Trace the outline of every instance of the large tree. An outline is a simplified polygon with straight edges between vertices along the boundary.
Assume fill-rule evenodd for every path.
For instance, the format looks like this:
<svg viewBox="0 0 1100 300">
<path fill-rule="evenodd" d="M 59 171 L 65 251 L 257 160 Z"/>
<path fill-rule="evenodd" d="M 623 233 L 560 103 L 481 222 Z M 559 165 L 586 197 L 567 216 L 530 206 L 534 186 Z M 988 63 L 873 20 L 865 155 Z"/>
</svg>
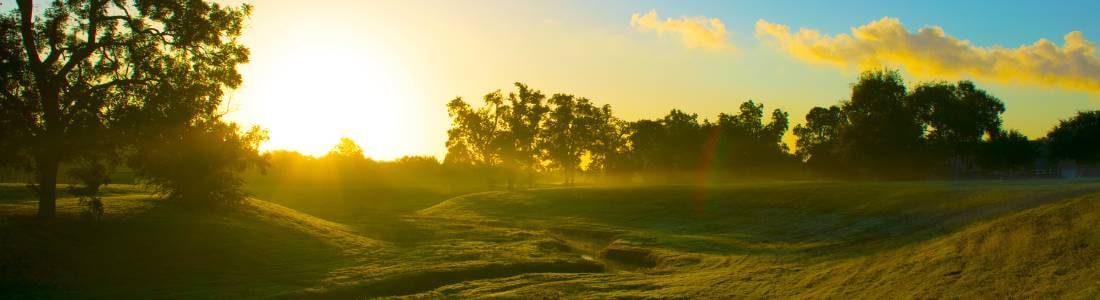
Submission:
<svg viewBox="0 0 1100 300">
<path fill-rule="evenodd" d="M 693 171 L 700 165 L 703 152 L 704 140 L 704 134 L 697 114 L 689 114 L 677 109 L 673 109 L 659 121 L 663 127 L 658 154 L 663 167 L 670 171 Z"/>
<path fill-rule="evenodd" d="M 610 105 L 606 104 L 598 107 L 592 106 L 589 110 L 589 125 L 587 129 L 591 140 L 589 144 L 588 151 L 590 162 L 587 167 L 589 171 L 598 172 L 605 172 L 612 168 L 612 164 L 616 163 L 617 156 L 623 156 L 626 150 L 627 137 L 624 131 L 626 123 L 614 116 Z"/>
<path fill-rule="evenodd" d="M 972 163 L 975 152 L 984 138 L 996 136 L 1001 133 L 1001 115 L 1005 110 L 1004 104 L 997 98 L 978 88 L 971 81 L 961 81 L 954 85 L 942 82 L 925 83 L 916 87 L 908 97 L 908 102 L 916 109 L 917 117 L 927 128 L 926 140 L 941 161 L 946 160 L 956 161 L 957 167 L 966 167 Z"/>
<path fill-rule="evenodd" d="M 907 89 L 899 73 L 892 70 L 876 70 L 862 73 L 857 83 L 853 86 L 850 100 L 841 106 L 848 124 L 841 132 L 839 145 L 843 159 L 859 175 L 879 178 L 886 177 L 906 177 L 918 175 L 918 168 L 922 168 L 923 136 L 923 128 L 915 112 L 915 107 L 906 102 Z"/>
<path fill-rule="evenodd" d="M 840 107 L 835 105 L 827 108 L 821 107 L 814 107 L 805 115 L 806 123 L 795 126 L 793 133 L 797 138 L 795 155 L 813 168 L 828 171 L 835 171 L 837 164 L 836 146 L 842 129 L 846 126 L 847 122 Z"/>
<path fill-rule="evenodd" d="M 224 135 L 226 128 L 215 111 L 220 105 L 224 89 L 237 87 L 242 80 L 235 66 L 248 61 L 248 50 L 238 42 L 244 20 L 250 12 L 250 7 L 229 8 L 198 0 L 131 1 L 118 0 L 54 1 L 42 7 L 41 13 L 36 13 L 33 0 L 17 0 L 18 9 L 2 17 L 4 54 L 5 67 L 0 76 L 4 110 L 16 113 L 5 113 L 3 123 L 9 127 L 2 138 L 19 140 L 5 143 L 24 148 L 15 151 L 28 154 L 34 168 L 39 199 L 39 217 L 52 218 L 55 213 L 57 171 L 60 164 L 91 152 L 99 151 L 114 121 L 125 118 L 128 128 L 179 129 L 173 138 L 145 130 L 131 135 L 166 137 L 158 141 L 178 141 L 194 132 Z M 201 131 L 189 131 L 184 128 L 206 128 Z M 250 141 L 240 145 L 255 144 Z"/>
<path fill-rule="evenodd" d="M 770 122 L 764 123 L 764 105 L 750 100 L 741 104 L 738 114 L 720 114 L 717 122 L 712 130 L 717 139 L 715 143 L 717 160 L 728 170 L 741 175 L 756 176 L 770 168 L 774 168 L 784 160 L 789 157 L 787 145 L 781 141 L 789 126 L 787 113 L 778 109 L 772 110 Z"/>
<path fill-rule="evenodd" d="M 540 140 L 540 146 L 544 158 L 553 166 L 562 170 L 565 184 L 573 184 L 581 162 L 581 157 L 586 149 L 586 131 L 583 127 L 585 121 L 581 112 L 586 105 L 590 105 L 588 100 L 567 94 L 554 94 L 549 101 L 552 106 L 541 132 L 543 136 Z"/>
<path fill-rule="evenodd" d="M 448 138 L 446 145 L 448 151 L 444 161 L 448 165 L 467 165 L 482 169 L 487 180 L 491 186 L 495 178 L 493 173 L 503 160 L 502 155 L 507 145 L 507 126 L 505 119 L 508 109 L 499 90 L 483 96 L 484 106 L 478 108 L 474 108 L 459 97 L 454 99 L 448 103 L 448 113 L 452 119 L 452 125 L 448 132 Z"/>
<path fill-rule="evenodd" d="M 527 176 L 526 184 L 531 188 L 534 183 L 534 174 L 539 162 L 539 155 L 536 142 L 541 130 L 541 125 L 549 109 L 545 102 L 546 97 L 541 91 L 533 89 L 524 84 L 516 82 L 517 92 L 509 94 L 507 110 L 504 116 L 505 123 L 507 127 L 505 155 L 508 164 L 515 169 L 509 177 L 509 186 L 512 187 L 516 174 L 520 171 L 525 172 Z"/>
<path fill-rule="evenodd" d="M 1070 159 L 1075 160 L 1079 163 L 1100 163 L 1100 111 L 1082 111 L 1072 118 L 1060 121 L 1058 125 L 1047 134 L 1050 156 L 1056 159 Z"/>
</svg>

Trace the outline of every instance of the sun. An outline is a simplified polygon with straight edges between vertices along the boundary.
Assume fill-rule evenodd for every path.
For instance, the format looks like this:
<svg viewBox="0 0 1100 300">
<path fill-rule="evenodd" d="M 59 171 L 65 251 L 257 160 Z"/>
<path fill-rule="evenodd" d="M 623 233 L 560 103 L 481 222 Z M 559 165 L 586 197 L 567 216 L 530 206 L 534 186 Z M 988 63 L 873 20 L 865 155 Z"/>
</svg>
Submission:
<svg viewBox="0 0 1100 300">
<path fill-rule="evenodd" d="M 253 58 L 251 63 L 242 68 L 243 88 L 234 96 L 242 101 L 235 118 L 244 122 L 257 124 L 270 131 L 270 140 L 261 147 L 265 150 L 286 149 L 316 156 L 323 155 L 343 137 L 350 137 L 363 147 L 365 154 L 376 159 L 393 159 L 403 154 L 399 145 L 409 144 L 409 130 L 416 126 L 409 117 L 418 109 L 400 69 L 395 66 L 393 54 L 384 52 L 385 48 L 329 27 L 323 30 L 304 28 L 290 32 L 278 39 L 267 39 L 263 45 L 252 45 Z"/>
</svg>

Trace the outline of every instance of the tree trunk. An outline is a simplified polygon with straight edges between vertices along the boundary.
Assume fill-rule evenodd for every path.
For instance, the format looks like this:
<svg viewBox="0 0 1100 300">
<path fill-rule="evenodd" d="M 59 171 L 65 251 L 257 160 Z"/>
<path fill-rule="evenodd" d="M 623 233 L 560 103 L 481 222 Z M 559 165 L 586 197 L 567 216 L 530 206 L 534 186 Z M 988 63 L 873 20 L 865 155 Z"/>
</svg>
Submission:
<svg viewBox="0 0 1100 300">
<path fill-rule="evenodd" d="M 57 178 L 59 163 L 56 156 L 48 154 L 40 154 L 36 161 L 36 172 L 39 201 L 38 202 L 38 217 L 41 219 L 53 219 L 56 214 L 56 194 Z"/>
</svg>

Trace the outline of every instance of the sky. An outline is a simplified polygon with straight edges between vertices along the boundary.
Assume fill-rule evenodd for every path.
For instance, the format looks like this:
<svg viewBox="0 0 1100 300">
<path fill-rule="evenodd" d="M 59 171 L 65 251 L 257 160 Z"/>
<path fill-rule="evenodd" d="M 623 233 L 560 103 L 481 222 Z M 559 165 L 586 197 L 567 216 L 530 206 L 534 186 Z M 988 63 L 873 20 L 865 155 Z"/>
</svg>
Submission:
<svg viewBox="0 0 1100 300">
<path fill-rule="evenodd" d="M 548 94 L 568 93 L 609 104 L 622 119 L 659 118 L 675 107 L 714 120 L 720 112 L 735 112 L 740 104 L 749 99 L 790 113 L 793 128 L 811 107 L 832 105 L 848 97 L 851 84 L 863 69 L 877 67 L 899 68 L 910 86 L 929 80 L 971 80 L 1005 102 L 1004 126 L 1037 138 L 1075 111 L 1100 109 L 1100 24 L 1099 1 L 714 1 L 456 1 L 263 0 L 250 2 L 255 8 L 241 41 L 251 48 L 251 62 L 240 67 L 245 83 L 229 94 L 225 107 L 231 120 L 267 128 L 271 138 L 263 149 L 288 149 L 321 156 L 344 136 L 354 139 L 374 159 L 391 159 L 406 155 L 431 155 L 443 158 L 449 121 L 444 104 L 457 96 L 479 105 L 482 95 L 497 90 L 514 91 L 513 82 L 523 82 Z M 225 5 L 239 5 L 241 0 L 225 0 Z M 10 0 L 3 0 L 3 7 L 13 7 Z M 790 133 L 785 140 L 794 146 Z"/>
</svg>

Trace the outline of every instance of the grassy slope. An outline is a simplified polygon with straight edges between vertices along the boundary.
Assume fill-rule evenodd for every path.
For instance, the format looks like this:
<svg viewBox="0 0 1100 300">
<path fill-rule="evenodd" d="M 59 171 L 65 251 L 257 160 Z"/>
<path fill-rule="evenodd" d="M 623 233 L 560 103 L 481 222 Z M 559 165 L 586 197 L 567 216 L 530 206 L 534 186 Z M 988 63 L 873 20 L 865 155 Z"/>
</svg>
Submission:
<svg viewBox="0 0 1100 300">
<path fill-rule="evenodd" d="M 60 220 L 44 225 L 32 220 L 34 199 L 22 187 L 0 184 L 0 290 L 4 295 L 67 298 L 167 297 L 172 298 L 249 298 L 270 296 L 332 298 L 358 298 L 378 296 L 636 297 L 746 296 L 751 297 L 849 297 L 1097 296 L 1100 254 L 1100 183 L 1029 182 L 903 183 L 761 183 L 707 187 L 675 186 L 565 188 L 471 194 L 446 200 L 447 192 L 417 189 L 380 191 L 375 189 L 286 187 L 254 191 L 260 197 L 271 197 L 274 203 L 252 200 L 240 210 L 202 213 L 159 204 L 132 187 L 114 186 L 107 200 L 108 218 L 95 223 L 81 218 L 74 199 L 61 199 Z"/>
<path fill-rule="evenodd" d="M 295 292 L 319 284 L 332 269 L 355 264 L 353 257 L 383 247 L 383 243 L 352 234 L 343 226 L 261 201 L 252 200 L 236 211 L 205 212 L 173 207 L 153 200 L 134 187 L 117 187 L 105 200 L 107 218 L 95 222 L 80 215 L 81 209 L 73 198 L 59 199 L 59 219 L 45 224 L 33 219 L 34 203 L 21 186 L 0 186 L 4 198 L 0 199 L 0 289 L 6 297 L 63 298 L 190 298 L 261 297 Z"/>
<path fill-rule="evenodd" d="M 1002 296 L 1044 297 L 1055 296 L 1096 296 L 1100 280 L 1096 262 L 1100 260 L 1100 238 L 1097 183 L 1065 184 L 1059 182 L 959 183 L 787 183 L 726 186 L 702 190 L 694 187 L 592 188 L 541 190 L 515 193 L 495 192 L 459 197 L 420 212 L 428 217 L 541 230 L 562 239 L 617 268 L 606 274 L 540 274 L 456 284 L 425 294 L 471 296 L 493 295 L 530 297 L 559 295 L 615 297 L 751 296 L 873 297 Z"/>
</svg>

